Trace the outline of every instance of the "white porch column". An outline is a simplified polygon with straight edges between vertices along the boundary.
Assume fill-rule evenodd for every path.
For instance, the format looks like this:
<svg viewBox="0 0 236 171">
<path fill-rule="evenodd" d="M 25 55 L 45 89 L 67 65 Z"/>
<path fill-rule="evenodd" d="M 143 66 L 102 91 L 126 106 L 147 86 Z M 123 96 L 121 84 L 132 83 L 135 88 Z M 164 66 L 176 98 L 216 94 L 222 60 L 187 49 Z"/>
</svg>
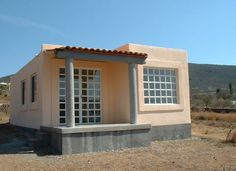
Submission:
<svg viewBox="0 0 236 171">
<path fill-rule="evenodd" d="M 132 124 L 136 124 L 137 122 L 138 109 L 137 102 L 137 77 L 136 64 L 132 63 L 129 63 L 128 67 L 129 69 L 129 83 L 130 99 L 130 123 Z"/>
<path fill-rule="evenodd" d="M 65 60 L 65 64 L 66 82 L 66 113 L 67 127 L 74 127 L 75 125 L 74 105 L 74 73 L 73 58 L 66 58 Z"/>
</svg>

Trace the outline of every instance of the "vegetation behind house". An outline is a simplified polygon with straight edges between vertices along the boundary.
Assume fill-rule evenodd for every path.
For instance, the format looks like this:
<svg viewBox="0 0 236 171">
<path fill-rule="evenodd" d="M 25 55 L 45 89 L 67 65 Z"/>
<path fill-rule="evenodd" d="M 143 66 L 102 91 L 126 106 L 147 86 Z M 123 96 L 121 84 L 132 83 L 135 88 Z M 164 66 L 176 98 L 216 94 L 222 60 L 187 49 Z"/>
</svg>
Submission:
<svg viewBox="0 0 236 171">
<path fill-rule="evenodd" d="M 192 109 L 196 109 L 215 108 L 225 108 L 232 109 L 236 108 L 236 66 L 219 65 L 199 64 L 195 64 L 189 63 L 189 75 L 190 85 L 191 105 Z"/>
</svg>

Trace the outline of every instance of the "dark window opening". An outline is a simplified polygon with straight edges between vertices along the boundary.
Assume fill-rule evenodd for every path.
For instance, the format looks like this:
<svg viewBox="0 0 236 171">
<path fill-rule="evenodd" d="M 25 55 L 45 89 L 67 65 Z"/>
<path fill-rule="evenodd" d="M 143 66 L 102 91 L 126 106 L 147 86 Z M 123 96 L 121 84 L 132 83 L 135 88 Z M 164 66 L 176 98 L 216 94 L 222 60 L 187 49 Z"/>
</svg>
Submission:
<svg viewBox="0 0 236 171">
<path fill-rule="evenodd" d="M 21 82 L 21 86 L 22 100 L 22 105 L 26 104 L 25 103 L 25 81 L 23 81 Z"/>
<path fill-rule="evenodd" d="M 31 78 L 31 102 L 36 102 L 37 98 L 37 79 L 36 75 L 33 75 Z"/>
</svg>

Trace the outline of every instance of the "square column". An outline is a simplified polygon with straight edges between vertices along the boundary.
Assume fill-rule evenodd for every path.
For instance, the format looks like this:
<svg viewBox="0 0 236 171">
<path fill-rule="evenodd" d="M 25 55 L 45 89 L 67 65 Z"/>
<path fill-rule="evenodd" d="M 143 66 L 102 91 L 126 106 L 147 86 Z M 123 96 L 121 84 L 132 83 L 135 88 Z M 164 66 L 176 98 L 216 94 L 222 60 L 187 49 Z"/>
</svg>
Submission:
<svg viewBox="0 0 236 171">
<path fill-rule="evenodd" d="M 66 84 L 66 119 L 67 127 L 74 127 L 75 125 L 74 105 L 74 73 L 73 58 L 66 58 L 65 61 L 65 66 Z"/>
<path fill-rule="evenodd" d="M 134 63 L 130 63 L 128 64 L 129 74 L 129 84 L 130 100 L 130 123 L 132 124 L 136 124 L 137 122 L 138 109 L 137 102 L 137 72 L 136 65 Z"/>
</svg>

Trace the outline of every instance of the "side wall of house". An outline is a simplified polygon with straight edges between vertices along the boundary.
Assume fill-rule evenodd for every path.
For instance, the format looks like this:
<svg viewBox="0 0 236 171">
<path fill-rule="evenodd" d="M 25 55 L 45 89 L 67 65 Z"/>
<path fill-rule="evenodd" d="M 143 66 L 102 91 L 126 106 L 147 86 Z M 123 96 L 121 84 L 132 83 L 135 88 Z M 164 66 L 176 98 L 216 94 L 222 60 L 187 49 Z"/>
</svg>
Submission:
<svg viewBox="0 0 236 171">
<path fill-rule="evenodd" d="M 127 45 L 123 46 L 118 50 L 124 50 L 138 52 L 147 53 L 148 57 L 146 60 L 146 64 L 142 65 L 138 65 L 137 69 L 138 85 L 138 104 L 139 110 L 138 119 L 138 123 L 151 123 L 152 125 L 153 139 L 174 139 L 183 137 L 187 137 L 191 136 L 191 128 L 190 109 L 189 86 L 188 66 L 187 55 L 185 51 L 173 49 L 148 46 L 132 44 Z M 143 67 L 152 67 L 172 69 L 176 69 L 177 83 L 177 92 L 178 104 L 159 104 L 149 105 L 144 104 L 144 98 L 143 75 Z"/>
<path fill-rule="evenodd" d="M 42 54 L 40 53 L 19 71 L 11 78 L 11 85 L 10 89 L 11 99 L 10 106 L 11 114 L 10 123 L 14 125 L 31 128 L 38 129 L 39 129 L 42 122 L 42 98 L 41 94 L 42 90 L 42 74 L 41 70 L 42 62 Z M 31 78 L 33 74 L 37 74 L 37 93 L 36 102 L 31 103 Z M 23 106 L 22 103 L 22 81 L 25 81 L 25 103 Z"/>
</svg>

